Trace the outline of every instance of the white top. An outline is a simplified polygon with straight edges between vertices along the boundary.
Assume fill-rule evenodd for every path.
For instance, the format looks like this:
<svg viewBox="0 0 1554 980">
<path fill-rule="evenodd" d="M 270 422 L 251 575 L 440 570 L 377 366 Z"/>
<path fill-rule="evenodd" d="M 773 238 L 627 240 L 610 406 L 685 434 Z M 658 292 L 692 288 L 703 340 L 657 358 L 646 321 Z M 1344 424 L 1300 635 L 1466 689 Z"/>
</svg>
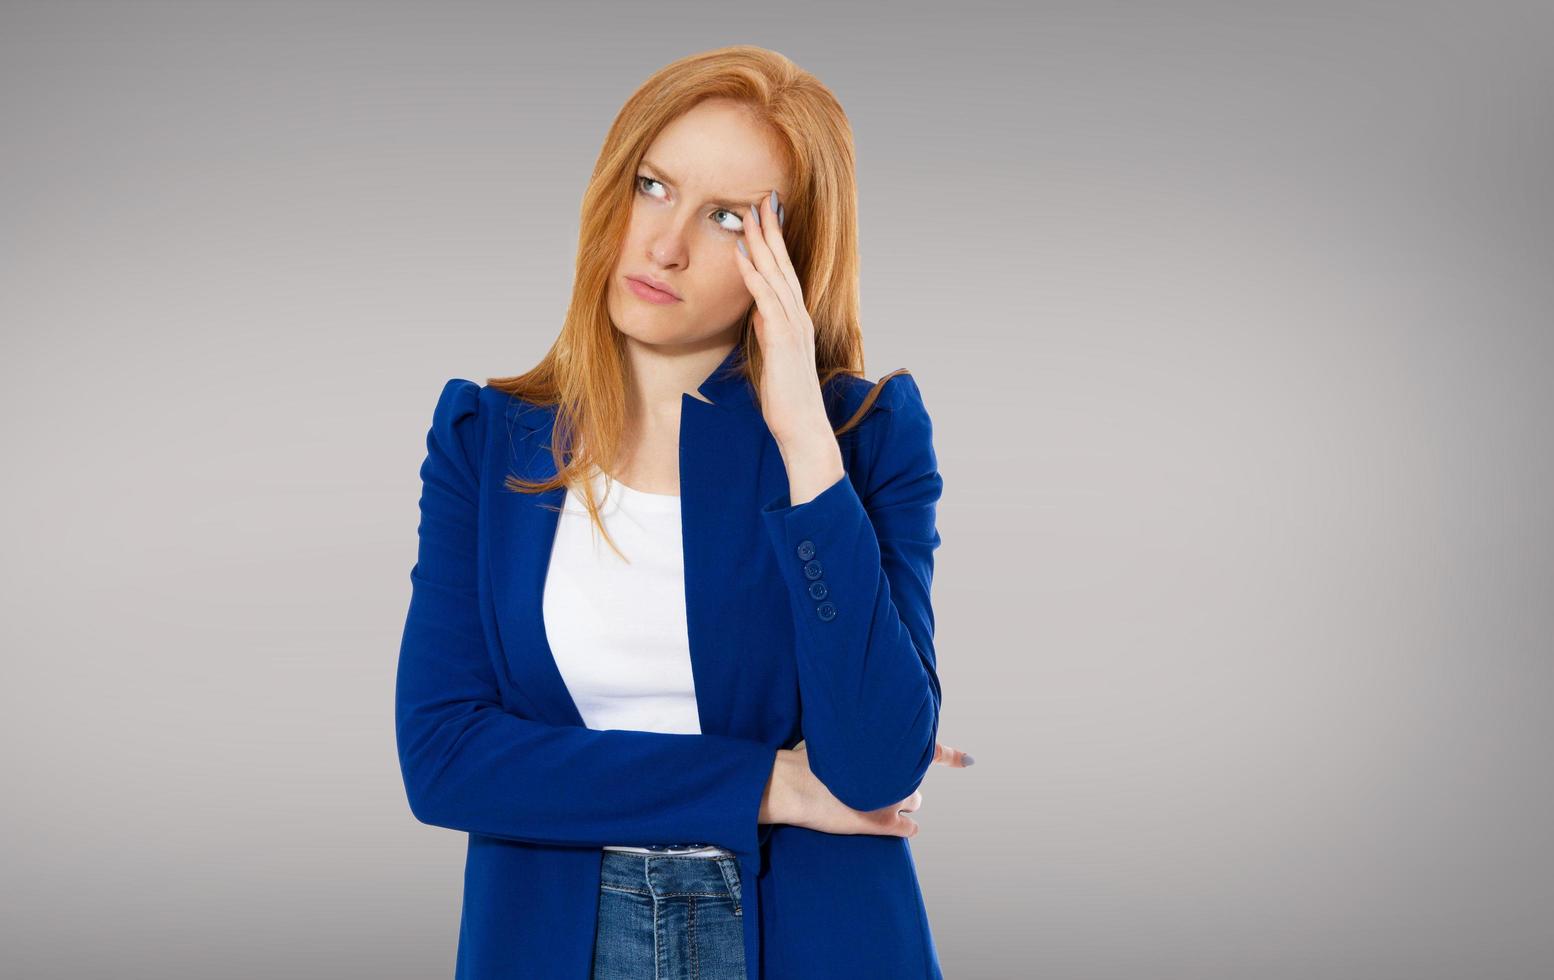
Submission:
<svg viewBox="0 0 1554 980">
<path fill-rule="evenodd" d="M 593 477 L 594 495 L 600 502 L 600 518 L 629 562 L 621 560 L 594 528 L 582 501 L 569 487 L 558 522 L 543 594 L 543 613 L 546 636 L 560 672 L 587 728 L 700 734 L 687 629 L 680 496 L 634 490 L 596 470 Z M 674 850 L 676 854 L 729 855 L 721 846 Z M 661 853 L 637 846 L 607 845 L 605 850 Z"/>
</svg>

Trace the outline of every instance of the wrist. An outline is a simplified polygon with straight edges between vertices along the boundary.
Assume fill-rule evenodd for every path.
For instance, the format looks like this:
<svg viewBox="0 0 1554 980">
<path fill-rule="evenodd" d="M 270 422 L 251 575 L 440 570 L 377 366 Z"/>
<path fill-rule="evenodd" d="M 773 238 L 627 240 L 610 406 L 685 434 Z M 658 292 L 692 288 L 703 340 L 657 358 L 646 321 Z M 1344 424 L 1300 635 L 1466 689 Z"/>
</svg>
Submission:
<svg viewBox="0 0 1554 980">
<path fill-rule="evenodd" d="M 797 778 L 799 774 L 795 768 L 798 753 L 792 750 L 778 749 L 775 754 L 774 764 L 762 801 L 760 823 L 793 823 L 797 810 Z"/>
<path fill-rule="evenodd" d="M 811 426 L 799 433 L 775 440 L 780 454 L 784 461 L 791 466 L 793 461 L 821 458 L 825 458 L 834 452 L 840 455 L 837 440 L 828 423 L 823 426 Z"/>
<path fill-rule="evenodd" d="M 795 506 L 808 502 L 845 475 L 845 466 L 839 445 L 834 437 L 827 436 L 823 441 L 812 440 L 796 446 L 792 444 L 779 447 L 788 478 L 790 504 Z"/>
</svg>

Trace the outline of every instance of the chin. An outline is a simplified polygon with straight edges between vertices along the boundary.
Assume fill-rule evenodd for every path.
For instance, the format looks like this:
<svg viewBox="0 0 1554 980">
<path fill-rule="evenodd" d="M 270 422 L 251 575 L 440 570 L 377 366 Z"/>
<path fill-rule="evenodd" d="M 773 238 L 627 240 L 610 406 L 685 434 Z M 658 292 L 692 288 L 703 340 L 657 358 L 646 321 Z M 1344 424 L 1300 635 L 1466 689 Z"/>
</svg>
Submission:
<svg viewBox="0 0 1554 980">
<path fill-rule="evenodd" d="M 634 311 L 633 315 L 623 318 L 612 315 L 612 322 L 618 331 L 635 341 L 644 345 L 672 347 L 689 343 L 696 339 L 695 332 L 687 329 L 682 320 L 663 317 L 645 316 Z"/>
<path fill-rule="evenodd" d="M 616 330 L 640 344 L 657 347 L 696 349 L 729 332 L 729 327 L 708 329 L 700 321 L 686 315 L 683 303 L 664 307 L 657 307 L 636 301 L 634 297 L 617 295 L 612 291 L 607 307 L 610 319 Z"/>
</svg>

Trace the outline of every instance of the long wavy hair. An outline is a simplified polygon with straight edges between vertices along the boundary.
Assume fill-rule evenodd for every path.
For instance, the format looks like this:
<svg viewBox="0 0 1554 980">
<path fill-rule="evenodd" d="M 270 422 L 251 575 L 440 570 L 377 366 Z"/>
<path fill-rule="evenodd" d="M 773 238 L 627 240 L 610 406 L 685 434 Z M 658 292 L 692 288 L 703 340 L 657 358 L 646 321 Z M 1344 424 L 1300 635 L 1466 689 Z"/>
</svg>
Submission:
<svg viewBox="0 0 1554 980">
<path fill-rule="evenodd" d="M 649 77 L 622 106 L 606 137 L 583 199 L 572 297 L 558 338 L 536 367 L 520 375 L 487 379 L 488 385 L 537 405 L 557 407 L 551 448 L 558 473 L 548 480 L 531 481 L 509 473 L 505 487 L 516 492 L 539 493 L 565 486 L 580 488 L 591 521 L 607 538 L 588 475 L 616 458 L 627 425 L 625 340 L 609 318 L 606 290 L 627 232 L 637 170 L 652 141 L 673 120 L 707 98 L 740 102 L 770 129 L 792 182 L 783 236 L 816 331 L 816 370 L 822 388 L 840 374 L 863 378 L 863 346 L 859 312 L 855 154 L 850 124 L 838 100 L 826 86 L 780 53 L 752 45 L 735 45 L 698 53 L 670 63 Z M 753 299 L 741 322 L 742 371 L 759 398 L 761 354 L 752 323 L 756 307 Z M 872 408 L 884 382 L 905 368 L 882 377 L 854 414 L 833 432 L 838 436 L 855 427 Z"/>
</svg>

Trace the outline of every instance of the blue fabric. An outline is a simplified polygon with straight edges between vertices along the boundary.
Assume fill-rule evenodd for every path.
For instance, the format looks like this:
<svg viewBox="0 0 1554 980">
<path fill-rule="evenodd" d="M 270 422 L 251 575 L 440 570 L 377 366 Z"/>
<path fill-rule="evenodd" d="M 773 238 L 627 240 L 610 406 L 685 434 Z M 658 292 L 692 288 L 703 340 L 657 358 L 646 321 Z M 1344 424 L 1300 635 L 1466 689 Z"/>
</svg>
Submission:
<svg viewBox="0 0 1554 980">
<path fill-rule="evenodd" d="M 592 979 L 597 980 L 742 980 L 746 977 L 739 864 L 733 857 L 654 856 L 607 852 L 603 860 Z"/>
<path fill-rule="evenodd" d="M 941 481 L 922 395 L 910 374 L 891 377 L 866 420 L 839 438 L 846 474 L 811 500 L 792 506 L 786 470 L 748 383 L 734 369 L 743 349 L 736 346 L 694 395 L 682 395 L 680 466 L 687 623 L 701 734 L 587 729 L 545 640 L 542 606 L 544 580 L 565 487 L 534 496 L 505 488 L 505 476 L 552 477 L 553 410 L 459 378 L 446 382 L 434 410 L 423 463 L 418 552 L 398 666 L 395 712 L 398 753 L 410 810 L 419 821 L 469 834 L 455 980 L 537 977 L 587 979 L 593 959 L 603 846 L 710 842 L 734 851 L 739 863 L 748 978 L 941 977 L 908 840 L 896 836 L 828 834 L 790 825 L 758 823 L 759 807 L 778 750 L 805 741 L 814 774 L 847 806 L 870 811 L 904 800 L 920 785 L 932 761 L 940 709 L 930 594 Z M 833 426 L 852 416 L 872 383 L 843 375 L 824 390 Z"/>
</svg>

